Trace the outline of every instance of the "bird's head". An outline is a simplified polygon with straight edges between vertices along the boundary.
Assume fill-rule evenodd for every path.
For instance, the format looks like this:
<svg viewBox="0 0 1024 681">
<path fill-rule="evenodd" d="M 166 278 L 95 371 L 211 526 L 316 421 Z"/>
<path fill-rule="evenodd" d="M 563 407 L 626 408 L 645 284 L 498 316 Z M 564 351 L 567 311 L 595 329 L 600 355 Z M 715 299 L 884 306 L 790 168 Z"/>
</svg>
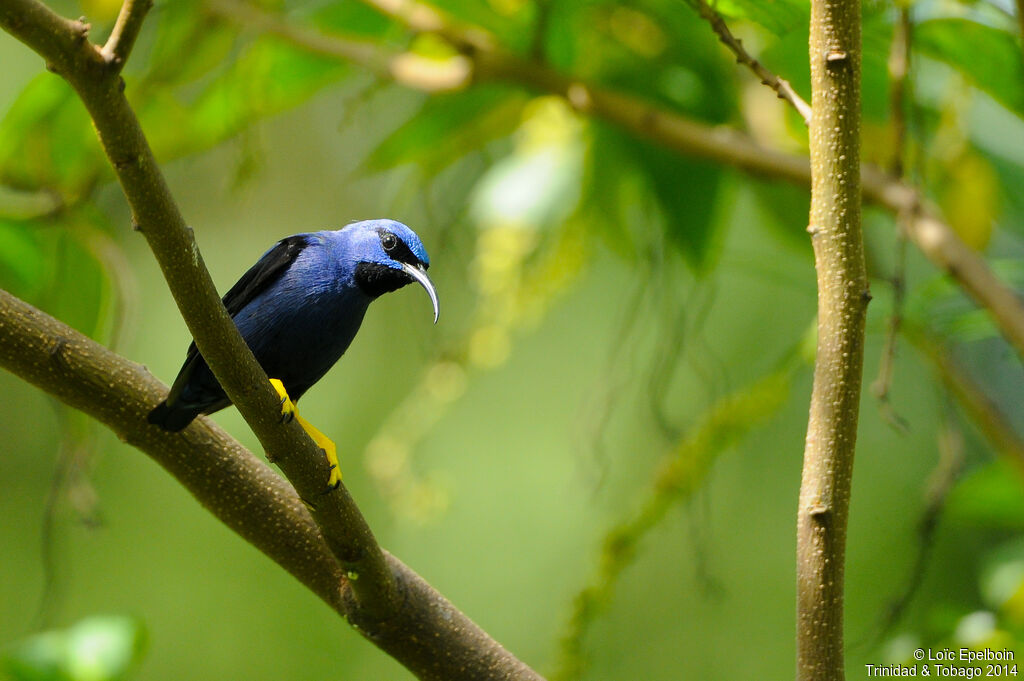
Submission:
<svg viewBox="0 0 1024 681">
<path fill-rule="evenodd" d="M 434 311 L 435 324 L 439 315 L 439 304 L 436 290 L 426 271 L 429 266 L 429 258 L 419 237 L 407 226 L 394 220 L 379 219 L 352 223 L 342 230 L 350 237 L 356 259 L 355 280 L 363 291 L 374 298 L 402 287 L 414 281 L 422 285 L 429 295 Z"/>
</svg>

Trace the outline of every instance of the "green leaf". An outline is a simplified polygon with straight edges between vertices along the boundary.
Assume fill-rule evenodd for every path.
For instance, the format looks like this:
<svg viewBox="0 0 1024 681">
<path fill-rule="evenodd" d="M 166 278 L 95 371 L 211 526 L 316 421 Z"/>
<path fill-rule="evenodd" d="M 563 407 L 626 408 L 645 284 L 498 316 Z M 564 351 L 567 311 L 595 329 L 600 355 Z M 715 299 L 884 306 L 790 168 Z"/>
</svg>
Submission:
<svg viewBox="0 0 1024 681">
<path fill-rule="evenodd" d="M 580 205 L 587 214 L 587 222 L 603 239 L 607 246 L 622 257 L 629 259 L 637 256 L 638 246 L 630 228 L 632 221 L 628 218 L 635 201 L 626 196 L 630 189 L 626 186 L 635 174 L 622 172 L 631 165 L 628 149 L 628 142 L 618 130 L 603 122 L 596 121 L 589 126 L 591 133 L 584 189 L 584 197 Z"/>
<path fill-rule="evenodd" d="M 999 228 L 1011 230 L 1019 236 L 1024 236 L 1024 194 L 1018 189 L 1024 186 L 1024 166 L 1016 162 L 993 153 L 989 153 L 984 155 L 999 177 L 997 184 L 1000 192 L 1000 205 L 1004 208 L 999 223 Z"/>
<path fill-rule="evenodd" d="M 184 84 L 193 82 L 225 63 L 235 40 L 236 31 L 224 22 L 212 19 L 196 0 L 179 0 L 161 5 L 161 10 L 153 17 L 157 25 L 156 37 L 148 61 L 150 67 L 146 77 L 146 84 Z"/>
<path fill-rule="evenodd" d="M 691 265 L 698 270 L 707 266 L 713 240 L 715 227 L 714 213 L 721 184 L 722 171 L 720 166 L 707 162 L 689 159 L 646 142 L 635 142 L 632 150 L 638 165 L 660 207 L 668 235 Z"/>
<path fill-rule="evenodd" d="M 348 71 L 348 67 L 336 61 L 307 53 L 272 38 L 258 40 L 225 72 L 212 81 L 193 103 L 172 105 L 160 103 L 146 107 L 147 119 L 143 122 L 147 130 L 163 129 L 168 135 L 161 138 L 161 144 L 169 148 L 174 156 L 209 147 L 235 134 L 254 121 L 296 106 Z M 170 117 L 175 126 L 150 124 L 149 118 Z"/>
<path fill-rule="evenodd" d="M 379 12 L 371 8 L 368 4 L 360 2 L 332 2 L 317 10 L 313 16 L 314 23 L 321 29 L 327 32 L 343 33 L 350 36 L 358 36 L 364 38 L 378 38 L 392 32 L 400 36 L 404 34 L 404 30 L 398 24 Z"/>
<path fill-rule="evenodd" d="M 763 224 L 785 239 L 788 244 L 796 248 L 809 257 L 812 256 L 811 242 L 806 229 L 809 215 L 809 198 L 808 189 L 779 181 L 772 181 L 753 178 L 747 185 L 757 199 L 763 220 Z"/>
<path fill-rule="evenodd" d="M 66 630 L 55 630 L 36 635 L 13 645 L 0 656 L 0 663 L 14 681 L 118 681 L 125 678 L 141 657 L 146 645 L 146 636 L 140 621 L 126 616 L 96 616 L 81 621 Z"/>
<path fill-rule="evenodd" d="M 45 187 L 58 190 L 64 195 L 75 195 L 93 181 L 100 168 L 104 168 L 100 149 L 87 113 L 71 88 L 62 80 L 51 74 L 40 74 L 23 90 L 0 124 L 0 177 L 10 184 L 31 187 Z"/>
<path fill-rule="evenodd" d="M 979 585 L 986 604 L 992 608 L 999 609 L 1012 603 L 1013 598 L 1018 595 L 1024 583 L 1024 539 L 1018 537 L 1000 546 L 985 556 Z"/>
<path fill-rule="evenodd" d="M 1002 461 L 996 461 L 966 476 L 958 483 L 949 496 L 946 507 L 946 515 L 951 520 L 989 527 L 1018 530 L 1024 527 L 1024 489 L 1021 485 L 1019 473 Z"/>
<path fill-rule="evenodd" d="M 808 25 L 810 4 L 805 0 L 719 0 L 712 3 L 712 7 L 717 11 L 727 17 L 742 18 L 757 23 L 777 35 L 785 35 L 797 27 Z"/>
<path fill-rule="evenodd" d="M 947 64 L 961 72 L 970 82 L 1015 113 L 1024 116 L 1024 68 L 1020 56 L 1020 49 L 1015 35 L 1007 31 L 960 18 L 946 18 L 926 21 L 914 28 L 914 46 L 923 53 Z"/>
<path fill-rule="evenodd" d="M 364 166 L 371 171 L 382 171 L 407 163 L 418 163 L 434 175 L 469 153 L 481 149 L 490 141 L 510 135 L 518 124 L 526 98 L 518 93 L 496 86 L 484 86 L 461 92 L 430 97 L 418 113 L 384 140 L 369 156 Z"/>
<path fill-rule="evenodd" d="M 690 264 L 699 269 L 707 266 L 714 242 L 714 212 L 723 175 L 720 167 L 701 161 L 692 160 L 626 135 L 619 129 L 595 122 L 587 170 L 588 175 L 583 206 L 591 213 L 593 222 L 610 247 L 619 254 L 629 257 L 645 249 L 651 240 L 650 214 L 643 207 L 653 199 L 671 243 L 675 244 Z"/>
<path fill-rule="evenodd" d="M 44 276 L 44 260 L 40 246 L 35 236 L 32 221 L 0 217 L 0 287 L 14 291 L 29 298 L 42 284 Z"/>
</svg>

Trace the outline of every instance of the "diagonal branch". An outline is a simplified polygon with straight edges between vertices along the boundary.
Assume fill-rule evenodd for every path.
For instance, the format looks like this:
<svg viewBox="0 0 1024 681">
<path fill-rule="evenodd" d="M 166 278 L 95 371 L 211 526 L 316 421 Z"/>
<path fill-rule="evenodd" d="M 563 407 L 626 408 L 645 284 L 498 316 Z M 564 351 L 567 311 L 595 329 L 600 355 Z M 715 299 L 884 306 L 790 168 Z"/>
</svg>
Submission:
<svg viewBox="0 0 1024 681">
<path fill-rule="evenodd" d="M 419 58 L 413 55 L 386 50 L 369 41 L 337 35 L 328 35 L 316 30 L 281 21 L 277 15 L 262 10 L 251 4 L 234 0 L 208 0 L 207 8 L 210 12 L 256 30 L 276 36 L 307 51 L 324 57 L 356 63 L 377 76 L 392 79 L 414 89 L 426 92 L 444 92 L 458 90 L 469 84 L 471 72 L 470 64 L 464 56 L 445 61 Z"/>
<path fill-rule="evenodd" d="M 360 606 L 341 587 L 345 574 L 303 502 L 290 485 L 209 419 L 201 419 L 180 434 L 171 434 L 149 426 L 144 419 L 151 406 L 165 395 L 167 388 L 139 365 L 127 360 L 57 320 L 0 290 L 0 366 L 109 427 L 120 439 L 142 451 L 176 478 L 208 511 L 290 573 L 340 615 L 361 624 Z M 361 634 L 424 679 L 451 680 L 495 678 L 528 681 L 539 681 L 540 677 L 500 646 L 414 572 L 388 553 L 384 556 L 401 598 L 392 618 L 369 629 L 358 627 Z"/>
<path fill-rule="evenodd" d="M 122 68 L 132 49 L 140 31 L 147 13 L 152 8 L 153 0 L 124 0 L 123 4 L 111 33 L 100 52 L 107 62 L 116 65 L 118 69 Z"/>
<path fill-rule="evenodd" d="M 314 516 L 346 573 L 361 577 L 345 581 L 346 587 L 360 605 L 359 614 L 369 622 L 387 620 L 395 608 L 396 590 L 381 550 L 347 490 L 342 486 L 336 493 L 322 495 L 328 477 L 326 460 L 298 423 L 280 424 L 280 400 L 226 312 L 201 256 L 191 229 L 187 226 L 167 186 L 138 121 L 124 95 L 119 64 L 108 63 L 101 50 L 88 40 L 89 25 L 63 19 L 35 0 L 0 0 L 0 26 L 47 59 L 49 68 L 62 76 L 71 84 L 86 107 L 130 205 L 136 228 L 145 235 L 191 334 L 221 385 L 255 433 L 271 459 L 278 463 L 304 499 L 316 501 Z M 128 10 L 125 27 L 137 26 L 141 14 Z"/>
<path fill-rule="evenodd" d="M 463 26 L 445 17 L 441 12 L 415 0 L 364 0 L 367 4 L 405 24 L 415 32 L 435 33 L 446 39 L 469 60 L 471 68 L 446 80 L 446 89 L 458 89 L 479 81 L 500 81 L 563 96 L 581 113 L 609 121 L 633 134 L 684 155 L 696 156 L 755 174 L 810 186 L 811 176 L 808 158 L 766 148 L 739 131 L 706 125 L 641 98 L 584 81 L 502 49 L 494 38 L 479 28 Z M 1014 291 L 994 275 L 982 257 L 968 247 L 915 188 L 873 167 L 865 164 L 861 169 L 863 198 L 898 216 L 908 216 L 903 230 L 933 264 L 955 279 L 975 302 L 987 310 L 1008 342 L 1024 357 L 1024 304 Z M 303 49 L 329 56 L 325 46 L 336 37 L 313 31 L 294 31 L 281 16 L 266 12 L 239 0 L 213 0 L 211 11 L 243 25 L 255 24 Z M 395 79 L 408 87 L 431 93 L 430 80 L 414 76 Z M 386 59 L 386 53 L 376 53 L 374 59 Z"/>
<path fill-rule="evenodd" d="M 191 231 L 179 212 L 132 109 L 124 96 L 119 64 L 110 62 L 88 39 L 89 25 L 60 17 L 35 0 L 0 0 L 0 26 L 44 57 L 49 68 L 69 81 L 86 107 L 131 207 L 135 227 L 145 235 L 196 344 L 224 389 L 257 436 L 271 460 L 278 463 L 302 499 L 311 501 L 312 516 L 345 578 L 335 583 L 330 602 L 342 599 L 348 621 L 423 679 L 489 678 L 532 679 L 540 678 L 464 618 L 452 615 L 453 608 L 423 582 L 403 581 L 408 569 L 384 554 L 346 488 L 324 494 L 328 473 L 326 459 L 298 423 L 280 424 L 280 400 L 230 319 L 211 280 Z M 167 436 L 185 448 L 192 438 L 209 427 L 201 418 L 181 434 Z M 126 8 L 121 38 L 136 34 L 143 12 Z M 155 437 L 156 428 L 144 424 L 143 412 L 136 408 L 132 413 L 145 439 Z M 57 357 L 67 343 L 56 341 Z M 150 407 L 158 397 L 148 394 Z"/>
<path fill-rule="evenodd" d="M 701 17 L 707 21 L 722 43 L 736 56 L 737 62 L 746 66 L 760 79 L 761 83 L 773 89 L 779 98 L 789 102 L 803 118 L 805 125 L 810 125 L 812 114 L 811 106 L 795 91 L 787 80 L 780 78 L 748 53 L 739 39 L 735 38 L 720 14 L 710 7 L 705 0 L 691 0 Z"/>
</svg>

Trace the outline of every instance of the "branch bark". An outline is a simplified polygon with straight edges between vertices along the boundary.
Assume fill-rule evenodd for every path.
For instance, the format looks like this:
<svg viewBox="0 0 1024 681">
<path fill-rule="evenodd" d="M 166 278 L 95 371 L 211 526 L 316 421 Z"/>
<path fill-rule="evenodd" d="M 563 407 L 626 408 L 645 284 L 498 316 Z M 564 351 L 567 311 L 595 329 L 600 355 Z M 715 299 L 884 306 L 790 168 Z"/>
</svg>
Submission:
<svg viewBox="0 0 1024 681">
<path fill-rule="evenodd" d="M 344 588 L 345 574 L 306 507 L 291 486 L 209 419 L 201 419 L 180 434 L 170 434 L 148 425 L 144 419 L 154 402 L 164 397 L 168 388 L 141 366 L 114 353 L 52 317 L 0 289 L 0 366 L 109 427 L 121 440 L 140 450 L 173 475 L 208 511 L 299 580 L 331 608 L 357 626 L 360 633 L 423 679 L 445 680 L 496 679 L 536 681 L 541 678 L 492 639 L 407 566 L 388 554 L 384 556 L 398 595 L 396 612 L 385 622 L 367 621 L 361 607 Z"/>
<path fill-rule="evenodd" d="M 841 681 L 843 677 L 843 594 L 846 534 L 853 463 L 857 431 L 864 346 L 864 328 L 869 296 L 860 220 L 860 4 L 855 0 L 812 0 L 810 42 L 813 119 L 809 132 L 812 175 L 810 225 L 818 283 L 818 342 L 798 513 L 797 560 L 797 678 L 801 681 Z"/>
<path fill-rule="evenodd" d="M 315 518 L 346 573 L 361 577 L 345 582 L 368 620 L 386 620 L 396 606 L 394 587 L 381 550 L 345 487 L 324 496 L 328 476 L 326 459 L 297 423 L 280 424 L 280 400 L 225 310 L 200 253 L 193 234 L 180 213 L 135 116 L 124 94 L 124 84 L 119 74 L 121 64 L 106 61 L 102 49 L 88 41 L 89 24 L 60 17 L 35 0 L 0 0 L 0 26 L 47 59 L 47 67 L 67 79 L 84 103 L 131 207 L 135 228 L 144 233 L 193 338 L 216 377 L 264 447 L 270 459 L 277 462 L 303 498 L 313 503 Z M 125 26 L 137 26 L 141 19 L 124 19 Z M 127 10 L 122 15 L 140 17 L 140 13 Z"/>
<path fill-rule="evenodd" d="M 589 83 L 503 49 L 493 36 L 478 28 L 459 25 L 434 8 L 414 0 L 362 0 L 367 4 L 403 23 L 414 32 L 437 34 L 452 44 L 468 62 L 457 62 L 447 71 L 405 68 L 398 73 L 377 70 L 408 87 L 426 92 L 463 89 L 478 81 L 504 82 L 562 96 L 582 114 L 602 118 L 638 136 L 684 155 L 695 156 L 760 175 L 802 185 L 811 184 L 809 159 L 763 147 L 743 133 L 723 127 L 711 127 L 636 96 Z M 915 188 L 867 164 L 861 168 L 863 198 L 897 215 L 909 216 L 904 227 L 907 236 L 934 265 L 958 281 L 968 295 L 988 311 L 1008 342 L 1024 357 L 1024 304 L 1014 291 L 991 272 L 983 258 L 969 248 Z M 242 25 L 258 27 L 310 52 L 365 64 L 394 64 L 401 55 L 377 49 L 368 57 L 348 57 L 332 43 L 352 41 L 310 29 L 299 29 L 278 16 L 237 0 L 211 0 L 210 11 Z"/>
<path fill-rule="evenodd" d="M 297 423 L 281 424 L 279 398 L 230 319 L 211 280 L 191 231 L 177 208 L 139 124 L 124 94 L 124 84 L 119 72 L 144 18 L 146 0 L 126 0 L 115 34 L 108 42 L 109 53 L 88 41 L 89 24 L 62 18 L 35 0 L 0 0 L 0 26 L 42 56 L 50 69 L 66 79 L 85 104 L 131 208 L 135 227 L 145 235 L 195 342 L 217 378 L 267 451 L 311 508 L 314 519 L 344 578 L 335 581 L 328 602 L 344 601 L 347 620 L 423 679 L 540 678 L 469 622 L 422 581 L 402 581 L 407 569 L 385 555 L 345 487 L 325 494 L 328 473 L 326 459 Z M 181 451 L 188 451 L 194 437 L 210 428 L 202 417 L 180 435 L 162 435 L 144 421 L 145 412 L 135 408 L 132 414 L 143 434 L 132 436 L 143 444 L 154 438 L 176 438 Z M 66 363 L 64 334 L 52 344 L 57 360 Z M 5 343 L 5 356 L 15 363 L 18 344 Z M 148 393 L 145 407 L 155 404 L 160 396 Z"/>
<path fill-rule="evenodd" d="M 120 69 L 126 61 L 140 32 L 146 15 L 152 7 L 153 0 L 125 0 L 109 37 L 102 49 L 101 53 L 106 61 L 115 65 Z"/>
</svg>

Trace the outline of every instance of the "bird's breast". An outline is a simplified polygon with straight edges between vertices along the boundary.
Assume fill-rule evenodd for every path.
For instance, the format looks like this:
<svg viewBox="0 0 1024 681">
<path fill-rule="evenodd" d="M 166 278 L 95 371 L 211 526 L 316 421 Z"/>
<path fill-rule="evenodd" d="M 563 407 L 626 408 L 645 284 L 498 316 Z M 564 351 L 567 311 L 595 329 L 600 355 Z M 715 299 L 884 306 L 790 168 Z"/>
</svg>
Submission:
<svg viewBox="0 0 1024 681">
<path fill-rule="evenodd" d="M 370 300 L 358 290 L 300 290 L 295 287 L 280 287 L 276 294 L 255 300 L 236 316 L 236 324 L 268 376 L 280 379 L 295 400 L 326 373 L 346 351 L 359 329 Z"/>
</svg>

